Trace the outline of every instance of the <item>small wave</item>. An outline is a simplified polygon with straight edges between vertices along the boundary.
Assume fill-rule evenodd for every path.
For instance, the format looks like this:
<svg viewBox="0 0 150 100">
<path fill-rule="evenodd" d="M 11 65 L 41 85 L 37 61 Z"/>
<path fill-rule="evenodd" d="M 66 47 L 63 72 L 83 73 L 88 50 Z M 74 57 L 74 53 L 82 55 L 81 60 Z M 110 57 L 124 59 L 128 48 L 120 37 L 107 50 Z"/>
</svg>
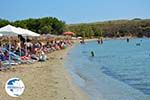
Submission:
<svg viewBox="0 0 150 100">
<path fill-rule="evenodd" d="M 85 81 L 88 81 L 88 78 L 81 74 L 80 72 L 76 71 L 76 73 L 79 77 Z"/>
</svg>

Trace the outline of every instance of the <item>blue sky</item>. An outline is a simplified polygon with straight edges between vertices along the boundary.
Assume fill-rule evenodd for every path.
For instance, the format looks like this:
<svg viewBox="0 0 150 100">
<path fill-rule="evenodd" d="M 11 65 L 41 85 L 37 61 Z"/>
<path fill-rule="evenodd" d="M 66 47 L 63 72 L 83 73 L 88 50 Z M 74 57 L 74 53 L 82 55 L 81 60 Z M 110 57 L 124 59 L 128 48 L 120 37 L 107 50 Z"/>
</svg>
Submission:
<svg viewBox="0 0 150 100">
<path fill-rule="evenodd" d="M 61 20 L 65 21 L 65 22 L 70 24 L 73 23 L 84 23 L 102 21 L 113 20 L 120 19 L 124 19 L 143 18 L 150 18 L 150 0 L 0 0 L 0 18 L 2 18 L 7 19 L 12 21 L 25 19 L 28 18 L 36 18 L 50 16 L 59 18 Z"/>
</svg>

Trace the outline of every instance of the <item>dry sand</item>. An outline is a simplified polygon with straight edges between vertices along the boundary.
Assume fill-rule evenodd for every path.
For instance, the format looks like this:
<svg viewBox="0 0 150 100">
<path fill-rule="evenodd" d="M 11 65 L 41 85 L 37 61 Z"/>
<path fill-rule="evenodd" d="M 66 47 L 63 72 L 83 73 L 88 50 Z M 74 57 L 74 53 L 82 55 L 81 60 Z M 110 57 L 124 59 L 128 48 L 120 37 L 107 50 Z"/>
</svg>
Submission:
<svg viewBox="0 0 150 100">
<path fill-rule="evenodd" d="M 64 62 L 65 56 L 66 56 L 69 49 L 64 50 L 58 51 L 52 53 L 48 55 L 49 59 L 48 61 L 44 62 L 39 62 L 32 64 L 24 65 L 20 65 L 13 69 L 9 70 L 8 70 L 5 72 L 0 72 L 0 100 L 87 100 L 87 96 L 72 82 L 72 78 L 71 77 L 68 73 L 64 67 Z M 21 79 L 24 82 L 25 86 L 25 90 L 23 94 L 19 97 L 15 98 L 14 97 L 10 97 L 5 91 L 5 84 L 8 79 L 13 77 L 17 77 Z"/>
</svg>

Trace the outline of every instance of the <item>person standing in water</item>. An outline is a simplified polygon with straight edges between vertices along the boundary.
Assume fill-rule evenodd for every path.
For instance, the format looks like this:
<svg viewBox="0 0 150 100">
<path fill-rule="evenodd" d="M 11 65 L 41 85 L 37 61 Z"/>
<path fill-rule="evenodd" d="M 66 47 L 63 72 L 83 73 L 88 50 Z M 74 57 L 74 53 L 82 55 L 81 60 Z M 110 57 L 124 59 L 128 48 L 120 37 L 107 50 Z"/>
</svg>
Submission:
<svg viewBox="0 0 150 100">
<path fill-rule="evenodd" d="M 99 44 L 103 44 L 103 39 L 101 38 L 97 40 L 98 45 Z"/>
<path fill-rule="evenodd" d="M 95 55 L 93 51 L 91 51 L 91 56 L 94 57 Z"/>
<path fill-rule="evenodd" d="M 103 44 L 103 39 L 101 37 L 101 44 Z"/>
<path fill-rule="evenodd" d="M 129 38 L 127 38 L 127 44 L 129 42 Z"/>
<path fill-rule="evenodd" d="M 100 40 L 98 38 L 97 43 L 100 44 Z"/>
<path fill-rule="evenodd" d="M 85 44 L 85 42 L 83 38 L 80 42 L 81 44 Z"/>
</svg>

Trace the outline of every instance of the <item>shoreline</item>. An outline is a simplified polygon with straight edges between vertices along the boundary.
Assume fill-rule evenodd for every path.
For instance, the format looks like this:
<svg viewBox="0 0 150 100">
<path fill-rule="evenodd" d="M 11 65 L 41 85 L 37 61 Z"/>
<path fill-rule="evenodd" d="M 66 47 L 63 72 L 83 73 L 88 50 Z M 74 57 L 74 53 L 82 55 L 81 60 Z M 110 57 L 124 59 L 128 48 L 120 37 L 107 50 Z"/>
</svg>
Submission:
<svg viewBox="0 0 150 100">
<path fill-rule="evenodd" d="M 104 40 L 114 40 L 112 39 L 117 40 L 124 40 L 128 38 L 131 39 L 139 38 L 137 37 L 125 36 L 127 37 L 116 37 L 110 38 L 106 37 L 106 38 L 103 37 Z M 85 42 L 93 41 L 97 41 L 99 39 L 97 38 L 93 38 L 91 39 L 85 39 Z M 141 37 L 144 38 L 148 38 L 146 37 Z"/>
<path fill-rule="evenodd" d="M 89 96 L 89 99 L 92 100 L 102 100 L 106 99 L 111 100 L 123 100 L 127 99 L 136 100 L 149 100 L 150 98 L 150 97 L 146 95 L 138 89 L 133 86 L 129 85 L 125 80 L 122 79 L 133 79 L 134 80 L 132 84 L 136 84 L 136 76 L 126 76 L 131 74 L 121 69 L 119 69 L 120 65 L 119 67 L 120 64 L 116 63 L 117 60 L 120 60 L 121 64 L 123 64 L 121 68 L 126 67 L 127 67 L 128 70 L 130 70 L 130 67 L 125 65 L 124 61 L 131 62 L 131 65 L 133 65 L 132 61 L 131 61 L 135 57 L 134 54 L 135 50 L 137 50 L 139 54 L 138 48 L 134 49 L 133 50 L 131 46 L 138 40 L 140 39 L 136 38 L 131 43 L 131 45 L 127 45 L 129 44 L 125 42 L 127 40 L 124 40 L 123 44 L 119 43 L 125 47 L 130 46 L 127 48 L 131 48 L 131 53 L 129 53 L 130 54 L 132 59 L 128 59 L 128 50 L 124 53 L 126 54 L 127 52 L 127 57 L 126 55 L 122 55 L 124 56 L 120 58 L 120 55 L 117 55 L 118 53 L 122 54 L 122 52 L 115 51 L 118 50 L 119 50 L 120 46 L 120 44 L 117 49 L 113 49 L 113 46 L 115 45 L 111 45 L 111 43 L 116 43 L 116 46 L 121 40 L 117 41 L 117 43 L 116 42 L 115 40 L 113 41 L 108 41 L 110 44 L 108 44 L 105 49 L 105 46 L 102 48 L 97 47 L 96 43 L 92 42 L 87 43 L 85 46 L 77 46 L 75 50 L 73 51 L 71 56 L 70 57 L 70 62 L 69 63 L 73 65 L 75 65 L 70 67 L 71 71 L 73 71 L 72 73 L 78 76 L 78 77 L 75 77 L 76 82 L 79 82 L 78 78 L 79 77 L 84 80 L 85 81 L 81 81 L 81 84 L 79 83 L 79 86 L 83 88 Z M 99 52 L 101 48 L 101 53 L 95 56 L 97 56 L 97 57 L 93 59 L 92 57 L 90 60 L 89 53 L 91 48 L 93 48 L 96 47 L 96 53 L 100 53 Z M 113 65 L 113 61 L 118 67 L 118 70 L 116 69 L 117 67 Z M 125 76 L 123 75 L 128 74 L 124 77 L 119 76 L 121 75 Z M 117 71 L 115 70 L 120 71 L 120 73 L 114 72 Z M 141 85 L 138 80 L 137 83 L 137 84 Z M 121 47 L 121 51 L 125 49 Z M 118 59 L 112 60 L 112 59 L 116 58 Z M 143 87 L 146 84 L 142 84 Z M 108 67 L 111 67 L 112 64 L 112 69 Z M 110 48 L 108 50 L 108 45 Z M 113 54 L 110 52 L 111 50 L 113 53 Z M 145 58 L 147 59 L 147 54 Z M 104 64 L 107 62 L 108 62 L 108 64 Z M 134 70 L 137 72 L 138 72 L 138 70 Z M 144 43 L 147 43 L 145 40 Z M 138 78 L 141 80 L 141 77 Z M 112 56 L 116 55 L 115 57 Z M 143 56 L 139 56 L 142 57 L 144 57 Z M 71 62 L 71 61 L 75 61 L 73 62 Z M 77 67 L 77 68 L 75 67 L 76 65 Z M 129 81 L 131 82 L 133 80 Z M 148 88 L 146 87 L 145 87 L 146 89 Z M 141 55 L 141 51 L 140 54 Z"/>
<path fill-rule="evenodd" d="M 49 60 L 45 62 L 37 62 L 33 64 L 27 64 L 15 66 L 16 67 L 9 70 L 3 72 L 2 70 L 0 73 L 0 90 L 1 88 L 0 95 L 0 99 L 7 100 L 88 100 L 86 94 L 74 83 L 72 78 L 65 68 L 65 64 L 64 63 L 65 59 L 67 56 L 67 54 L 72 47 L 70 47 L 64 50 L 56 51 L 52 53 L 48 54 L 48 56 Z M 23 94 L 17 98 L 10 97 L 5 91 L 5 84 L 8 79 L 12 78 L 13 77 L 17 77 L 21 79 L 24 82 L 25 86 L 25 90 Z"/>
</svg>

